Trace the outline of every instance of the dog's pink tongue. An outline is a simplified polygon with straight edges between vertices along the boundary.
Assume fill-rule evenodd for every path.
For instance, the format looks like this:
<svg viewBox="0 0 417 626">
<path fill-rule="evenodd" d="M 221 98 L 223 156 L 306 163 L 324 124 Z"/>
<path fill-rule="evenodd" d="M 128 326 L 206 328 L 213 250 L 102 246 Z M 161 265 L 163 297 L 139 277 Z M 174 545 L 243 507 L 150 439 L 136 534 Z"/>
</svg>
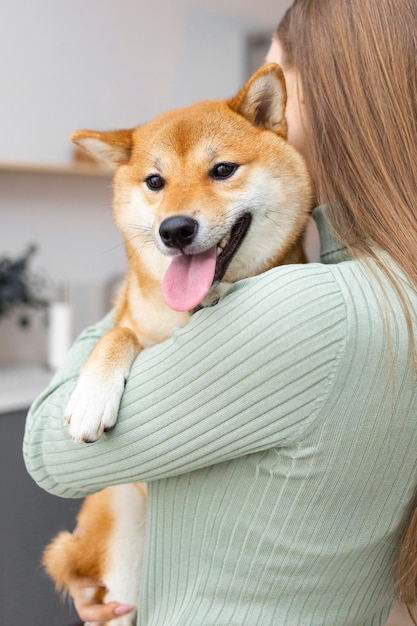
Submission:
<svg viewBox="0 0 417 626">
<path fill-rule="evenodd" d="M 162 284 L 162 290 L 163 296 L 168 306 L 177 311 L 190 311 L 200 304 L 210 289 L 213 282 L 216 264 L 216 245 L 214 247 L 202 253 L 193 255 L 181 255 L 174 257 L 165 274 Z"/>
</svg>

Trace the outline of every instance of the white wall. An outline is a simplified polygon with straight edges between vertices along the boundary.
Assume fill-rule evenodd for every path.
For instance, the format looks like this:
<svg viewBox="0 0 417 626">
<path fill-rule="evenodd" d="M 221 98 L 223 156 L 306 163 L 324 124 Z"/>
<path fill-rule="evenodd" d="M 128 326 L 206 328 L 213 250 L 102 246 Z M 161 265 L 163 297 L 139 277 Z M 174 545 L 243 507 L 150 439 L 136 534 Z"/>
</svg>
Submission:
<svg viewBox="0 0 417 626">
<path fill-rule="evenodd" d="M 1 0 L 0 12 L 0 254 L 18 255 L 32 241 L 40 247 L 32 267 L 56 283 L 63 281 L 69 285 L 75 307 L 75 333 L 103 314 L 107 280 L 125 269 L 124 253 L 120 238 L 112 224 L 110 179 L 2 171 L 1 162 L 68 164 L 73 156 L 68 136 L 76 128 L 111 128 L 137 125 L 170 108 L 187 105 L 197 100 L 232 96 L 245 80 L 245 43 L 247 34 L 273 30 L 289 2 L 285 0 L 163 0 L 154 3 L 147 0 L 41 0 Z M 12 357 L 10 352 L 15 341 L 29 342 L 27 336 L 11 339 L 8 325 L 6 351 L 5 322 L 0 320 L 0 365 Z"/>
<path fill-rule="evenodd" d="M 289 2 L 266 0 L 229 2 L 194 0 L 61 0 L 35 0 L 2 0 L 0 11 L 0 161 L 66 162 L 72 153 L 67 136 L 78 127 L 112 128 L 138 124 L 165 110 L 198 100 L 232 95 L 241 83 L 244 72 L 244 34 L 262 29 L 273 31 L 283 8 Z"/>
</svg>

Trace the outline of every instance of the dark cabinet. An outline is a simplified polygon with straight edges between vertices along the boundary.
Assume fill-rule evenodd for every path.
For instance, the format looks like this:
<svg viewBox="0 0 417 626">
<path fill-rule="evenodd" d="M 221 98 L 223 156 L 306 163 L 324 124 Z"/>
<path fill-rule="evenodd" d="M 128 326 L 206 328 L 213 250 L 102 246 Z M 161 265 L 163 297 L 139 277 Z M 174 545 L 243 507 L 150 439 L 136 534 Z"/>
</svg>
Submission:
<svg viewBox="0 0 417 626">
<path fill-rule="evenodd" d="M 22 443 L 26 413 L 21 411 L 0 415 L 0 626 L 67 626 L 77 622 L 77 617 L 68 600 L 64 601 L 55 593 L 52 583 L 43 571 L 40 562 L 43 549 L 52 537 L 62 528 L 71 529 L 74 525 L 75 518 L 81 501 L 64 499 L 50 495 L 38 487 L 26 472 L 22 456 Z"/>
</svg>

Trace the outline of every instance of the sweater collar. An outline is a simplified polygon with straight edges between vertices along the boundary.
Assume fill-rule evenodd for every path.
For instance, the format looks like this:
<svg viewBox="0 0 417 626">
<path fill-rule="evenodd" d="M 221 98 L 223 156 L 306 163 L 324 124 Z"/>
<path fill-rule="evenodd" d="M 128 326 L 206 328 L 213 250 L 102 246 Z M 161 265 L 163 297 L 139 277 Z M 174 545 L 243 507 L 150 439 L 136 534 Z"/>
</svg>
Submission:
<svg viewBox="0 0 417 626">
<path fill-rule="evenodd" d="M 333 264 L 348 260 L 352 258 L 351 254 L 347 249 L 338 239 L 332 230 L 330 217 L 328 213 L 326 205 L 322 205 L 315 208 L 312 214 L 318 228 L 320 239 L 320 257 L 323 264 Z"/>
</svg>

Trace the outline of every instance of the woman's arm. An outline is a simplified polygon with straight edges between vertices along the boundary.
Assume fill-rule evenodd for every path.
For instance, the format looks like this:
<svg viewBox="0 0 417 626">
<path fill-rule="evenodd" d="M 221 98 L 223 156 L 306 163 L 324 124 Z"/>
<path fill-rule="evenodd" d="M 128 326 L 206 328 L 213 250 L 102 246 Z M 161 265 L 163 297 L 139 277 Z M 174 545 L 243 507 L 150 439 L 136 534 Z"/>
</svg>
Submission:
<svg viewBox="0 0 417 626">
<path fill-rule="evenodd" d="M 342 295 L 330 271 L 325 266 L 311 265 L 279 267 L 259 277 L 237 283 L 218 305 L 195 314 L 186 328 L 177 330 L 169 341 L 141 353 L 134 364 L 124 392 L 117 427 L 95 444 L 74 444 L 63 427 L 63 412 L 81 367 L 97 340 L 111 324 L 109 318 L 91 329 L 77 342 L 51 386 L 33 406 L 29 414 L 24 449 L 28 469 L 41 486 L 59 495 L 71 497 L 82 496 L 111 484 L 152 480 L 185 472 L 286 443 L 297 437 L 313 420 L 325 396 L 336 367 L 345 334 L 345 313 Z"/>
</svg>

